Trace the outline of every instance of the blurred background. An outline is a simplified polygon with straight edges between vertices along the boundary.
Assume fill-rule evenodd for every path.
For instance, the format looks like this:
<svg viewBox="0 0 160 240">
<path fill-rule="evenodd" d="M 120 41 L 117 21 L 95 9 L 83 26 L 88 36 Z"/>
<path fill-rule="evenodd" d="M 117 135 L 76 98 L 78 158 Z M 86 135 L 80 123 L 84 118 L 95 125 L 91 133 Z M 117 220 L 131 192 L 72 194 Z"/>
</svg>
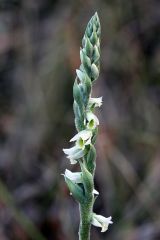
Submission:
<svg viewBox="0 0 160 240">
<path fill-rule="evenodd" d="M 98 12 L 102 25 L 101 58 L 101 75 L 94 86 L 93 97 L 103 96 L 103 107 L 97 111 L 100 122 L 99 133 L 96 146 L 97 150 L 97 166 L 95 180 L 96 189 L 101 193 L 96 201 L 94 209 L 96 213 L 108 216 L 112 215 L 114 223 L 106 233 L 101 234 L 99 228 L 92 227 L 92 240 L 160 240 L 160 104 L 160 2 L 156 0 L 67 0 L 0 0 L 0 240 L 73 240 L 77 239 L 79 219 L 78 205 L 70 196 L 61 174 L 68 168 L 74 171 L 78 170 L 76 165 L 71 166 L 61 150 L 70 146 L 68 141 L 75 133 L 72 105 L 73 101 L 72 92 L 72 87 L 75 77 L 75 69 L 80 66 L 79 51 L 83 34 L 87 23 L 96 10 Z"/>
</svg>

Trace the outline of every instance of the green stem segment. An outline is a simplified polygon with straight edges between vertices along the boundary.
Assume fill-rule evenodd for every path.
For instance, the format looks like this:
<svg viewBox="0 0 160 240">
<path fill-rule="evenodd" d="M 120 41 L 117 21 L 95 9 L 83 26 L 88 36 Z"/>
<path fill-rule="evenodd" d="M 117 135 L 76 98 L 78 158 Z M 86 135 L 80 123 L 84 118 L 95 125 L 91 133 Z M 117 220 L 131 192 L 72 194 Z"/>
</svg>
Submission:
<svg viewBox="0 0 160 240">
<path fill-rule="evenodd" d="M 90 233 L 92 217 L 93 212 L 94 196 L 93 192 L 94 186 L 94 176 L 95 168 L 95 164 L 92 164 L 94 167 L 92 168 L 92 172 L 89 172 L 87 168 L 86 169 L 86 163 L 85 166 L 84 168 L 84 163 L 85 161 L 85 164 L 87 159 L 85 159 L 84 158 L 83 163 L 80 163 L 82 172 L 83 172 L 83 176 L 85 183 L 84 182 L 85 194 L 85 198 L 84 202 L 81 202 L 79 206 L 80 216 L 79 236 L 79 240 L 90 240 Z M 95 161 L 95 156 L 92 155 L 92 162 L 94 163 Z M 85 174 L 85 178 L 84 176 Z"/>
<path fill-rule="evenodd" d="M 93 196 L 90 200 L 89 198 L 88 201 L 86 203 L 80 204 L 79 208 L 80 212 L 80 218 L 79 235 L 79 240 L 90 240 L 90 235 L 91 221 L 93 209 L 93 203 L 94 201 Z"/>
</svg>

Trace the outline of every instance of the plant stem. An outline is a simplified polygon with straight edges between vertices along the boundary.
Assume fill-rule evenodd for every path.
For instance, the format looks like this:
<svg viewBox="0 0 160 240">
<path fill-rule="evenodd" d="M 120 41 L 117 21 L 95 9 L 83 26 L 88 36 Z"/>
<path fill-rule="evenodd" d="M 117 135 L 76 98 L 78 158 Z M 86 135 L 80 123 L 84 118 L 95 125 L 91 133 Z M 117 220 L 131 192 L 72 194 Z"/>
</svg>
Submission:
<svg viewBox="0 0 160 240">
<path fill-rule="evenodd" d="M 79 205 L 80 214 L 80 218 L 79 235 L 79 240 L 90 240 L 90 232 L 91 224 L 91 220 L 93 209 L 93 203 L 94 199 L 92 195 L 91 193 L 91 195 L 87 200 L 85 203 Z"/>
</svg>

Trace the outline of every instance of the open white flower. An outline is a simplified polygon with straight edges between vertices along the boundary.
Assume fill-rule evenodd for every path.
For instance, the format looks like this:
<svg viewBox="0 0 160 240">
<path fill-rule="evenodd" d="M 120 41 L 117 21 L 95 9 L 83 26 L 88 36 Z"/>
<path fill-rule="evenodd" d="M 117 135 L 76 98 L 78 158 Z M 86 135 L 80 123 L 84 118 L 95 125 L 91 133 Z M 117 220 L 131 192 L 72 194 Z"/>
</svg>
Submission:
<svg viewBox="0 0 160 240">
<path fill-rule="evenodd" d="M 86 145 L 89 145 L 91 143 L 92 131 L 88 130 L 83 130 L 81 131 L 74 136 L 70 141 L 70 142 L 75 141 L 76 141 L 76 145 L 81 149 L 84 149 Z"/>
<path fill-rule="evenodd" d="M 82 183 L 83 182 L 82 177 L 82 172 L 71 172 L 70 170 L 66 169 L 65 172 L 64 176 L 71 180 L 72 182 L 77 183 Z M 98 191 L 94 189 L 93 192 L 94 195 L 99 195 L 99 192 Z"/>
<path fill-rule="evenodd" d="M 86 117 L 88 122 L 87 125 L 88 129 L 92 129 L 91 130 L 96 128 L 97 125 L 99 125 L 99 121 L 96 115 L 91 112 L 87 112 Z"/>
<path fill-rule="evenodd" d="M 90 98 L 89 101 L 89 106 L 93 106 L 94 105 L 96 107 L 100 107 L 102 104 L 102 97 L 98 97 L 100 98 Z"/>
<path fill-rule="evenodd" d="M 94 213 L 93 212 L 92 220 L 92 224 L 97 227 L 101 227 L 101 229 L 102 227 L 101 232 L 104 232 L 108 230 L 108 228 L 109 224 L 110 224 L 114 223 L 111 221 L 112 217 L 111 216 L 107 218 L 104 217 L 100 215 L 98 215 Z"/>
<path fill-rule="evenodd" d="M 91 142 L 92 132 L 89 130 L 82 130 L 71 139 L 70 142 L 75 141 L 76 141 L 75 146 L 72 147 L 68 149 L 63 149 L 63 151 L 67 156 L 68 154 L 67 158 L 69 158 L 71 163 L 72 164 L 76 164 L 78 159 L 83 157 L 85 153 L 85 146 L 90 144 Z"/>
<path fill-rule="evenodd" d="M 68 149 L 63 149 L 63 152 L 67 155 L 69 155 L 66 157 L 70 159 L 70 163 L 72 164 L 76 164 L 78 159 L 84 156 L 84 151 L 76 146 L 75 146 L 73 147 L 72 147 Z"/>
<path fill-rule="evenodd" d="M 65 175 L 64 173 L 65 177 L 66 177 L 72 181 L 72 182 L 77 183 L 82 183 L 82 172 L 74 172 L 74 173 L 67 169 L 65 171 Z"/>
</svg>

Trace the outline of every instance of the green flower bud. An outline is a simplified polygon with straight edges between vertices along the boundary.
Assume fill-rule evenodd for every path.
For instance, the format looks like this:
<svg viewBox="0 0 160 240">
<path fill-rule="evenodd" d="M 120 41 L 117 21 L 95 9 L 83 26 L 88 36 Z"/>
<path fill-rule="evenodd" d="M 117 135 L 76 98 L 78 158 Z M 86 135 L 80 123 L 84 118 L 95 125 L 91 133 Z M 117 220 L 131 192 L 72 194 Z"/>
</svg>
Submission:
<svg viewBox="0 0 160 240">
<path fill-rule="evenodd" d="M 85 46 L 87 56 L 90 57 L 92 56 L 93 48 L 93 47 L 88 37 L 86 37 Z"/>
<path fill-rule="evenodd" d="M 75 100 L 79 103 L 81 103 L 81 95 L 78 83 L 77 84 L 77 80 L 76 79 L 73 87 L 73 96 Z"/>
<path fill-rule="evenodd" d="M 90 194 L 92 195 L 94 187 L 93 178 L 91 173 L 89 172 L 84 164 L 85 163 L 80 162 L 81 169 L 82 173 L 82 179 L 85 191 L 86 196 L 87 195 L 91 195 Z"/>
<path fill-rule="evenodd" d="M 95 64 L 97 61 L 99 61 L 100 57 L 100 54 L 97 46 L 95 44 L 93 51 L 93 60 Z"/>
<path fill-rule="evenodd" d="M 92 143 L 93 144 L 95 144 L 97 135 L 98 133 L 98 128 L 96 127 L 93 132 Z"/>
<path fill-rule="evenodd" d="M 90 145 L 90 148 L 87 154 L 86 159 L 86 164 L 88 171 L 92 174 L 94 173 L 96 166 L 96 160 L 95 162 L 96 158 L 96 151 L 94 146 L 92 145 Z"/>
<path fill-rule="evenodd" d="M 85 128 L 84 125 L 84 114 L 83 110 L 81 113 L 79 106 L 76 101 L 74 101 L 73 106 L 73 108 L 75 116 L 75 121 L 76 129 L 79 131 L 83 130 Z"/>
<path fill-rule="evenodd" d="M 90 40 L 93 46 L 96 44 L 98 38 L 97 35 L 96 31 L 93 31 L 92 36 L 91 34 Z"/>
<path fill-rule="evenodd" d="M 91 80 L 88 76 L 87 74 L 86 74 L 83 87 L 84 89 L 84 97 L 85 107 L 87 107 L 89 99 L 91 92 L 92 85 Z"/>
<path fill-rule="evenodd" d="M 80 187 L 81 186 L 75 183 L 71 180 L 69 178 L 65 177 L 65 181 L 69 189 L 71 194 L 72 194 L 75 199 L 76 200 L 81 203 L 83 203 L 85 199 L 85 197 L 83 191 L 84 190 Z"/>
<path fill-rule="evenodd" d="M 91 60 L 90 59 L 86 54 L 84 50 L 85 49 L 81 49 L 80 51 L 80 55 L 81 61 L 85 70 L 87 73 L 88 74 L 90 74 L 91 66 Z"/>
<path fill-rule="evenodd" d="M 91 72 L 93 81 L 97 79 L 99 75 L 99 71 L 96 65 L 93 63 L 91 67 Z"/>
<path fill-rule="evenodd" d="M 77 69 L 76 72 L 78 77 L 81 82 L 85 82 L 84 81 L 86 77 L 86 73 L 84 71 L 80 70 Z"/>
</svg>

